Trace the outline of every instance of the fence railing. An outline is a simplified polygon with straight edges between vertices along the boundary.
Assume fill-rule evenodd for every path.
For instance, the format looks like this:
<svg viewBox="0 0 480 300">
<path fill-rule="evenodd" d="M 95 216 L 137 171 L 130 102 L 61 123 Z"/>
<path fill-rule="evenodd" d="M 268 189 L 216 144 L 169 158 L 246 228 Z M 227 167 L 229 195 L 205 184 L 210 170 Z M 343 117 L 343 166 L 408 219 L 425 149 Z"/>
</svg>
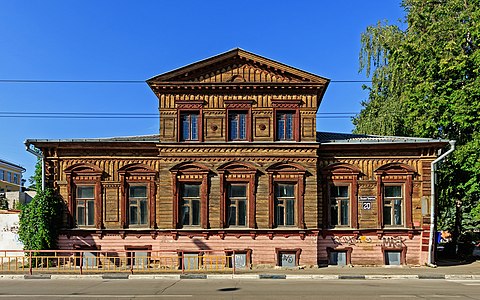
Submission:
<svg viewBox="0 0 480 300">
<path fill-rule="evenodd" d="M 236 269 L 247 268 L 246 261 L 243 254 L 232 252 L 227 253 L 211 251 L 159 251 L 136 249 L 130 250 L 11 250 L 0 250 L 0 272 L 26 273 L 30 274 L 39 273 L 76 273 L 81 274 L 90 273 L 127 272 L 132 274 L 137 273 L 164 273 L 222 272 L 235 273 Z"/>
</svg>

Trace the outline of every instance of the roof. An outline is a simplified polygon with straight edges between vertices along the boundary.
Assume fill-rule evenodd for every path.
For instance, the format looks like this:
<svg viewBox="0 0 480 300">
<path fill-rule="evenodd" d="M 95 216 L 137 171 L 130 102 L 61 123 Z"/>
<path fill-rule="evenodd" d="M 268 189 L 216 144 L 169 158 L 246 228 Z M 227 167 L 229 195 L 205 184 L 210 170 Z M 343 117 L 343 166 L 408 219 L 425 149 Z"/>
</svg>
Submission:
<svg viewBox="0 0 480 300">
<path fill-rule="evenodd" d="M 448 140 L 427 138 L 390 136 L 371 135 L 343 133 L 323 132 L 317 132 L 317 142 L 321 144 L 403 144 L 426 143 L 448 143 Z M 28 145 L 38 143 L 104 143 L 127 142 L 135 142 L 158 143 L 160 142 L 158 134 L 152 134 L 150 135 L 126 136 L 119 137 L 97 138 L 58 139 L 27 139 L 24 143 Z M 205 145 L 210 143 L 201 143 Z"/>
<path fill-rule="evenodd" d="M 389 136 L 372 135 L 358 134 L 340 133 L 324 132 L 317 132 L 317 141 L 321 144 L 401 144 L 424 143 L 448 143 L 448 140 L 427 138 L 411 137 Z"/>
<path fill-rule="evenodd" d="M 274 60 L 255 54 L 239 48 L 236 48 L 214 56 L 176 69 L 153 77 L 147 80 L 147 83 L 175 81 L 187 81 L 180 78 L 187 78 L 191 73 L 212 65 L 217 65 L 237 57 L 247 60 L 253 61 L 265 66 L 279 70 L 282 72 L 289 73 L 301 78 L 306 82 L 317 83 L 328 85 L 330 80 L 312 73 L 292 67 Z"/>
<path fill-rule="evenodd" d="M 87 138 L 65 139 L 27 139 L 24 144 L 28 145 L 38 143 L 77 143 L 79 142 L 92 143 L 96 142 L 101 143 L 124 142 L 150 142 L 154 143 L 159 142 L 159 134 L 153 134 L 151 135 L 125 136 L 121 137 L 96 138 Z"/>
<path fill-rule="evenodd" d="M 21 171 L 21 172 L 25 172 L 26 170 L 25 168 L 21 166 L 7 161 L 2 159 L 0 159 L 0 165 L 3 164 L 8 165 L 9 167 L 17 169 Z"/>
</svg>

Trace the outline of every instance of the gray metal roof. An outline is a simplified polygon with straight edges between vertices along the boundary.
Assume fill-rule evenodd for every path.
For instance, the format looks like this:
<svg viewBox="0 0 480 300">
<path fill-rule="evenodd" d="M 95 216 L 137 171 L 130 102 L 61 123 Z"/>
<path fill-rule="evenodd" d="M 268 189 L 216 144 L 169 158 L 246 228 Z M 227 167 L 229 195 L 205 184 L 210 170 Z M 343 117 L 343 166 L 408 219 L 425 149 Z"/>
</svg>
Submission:
<svg viewBox="0 0 480 300">
<path fill-rule="evenodd" d="M 326 132 L 317 132 L 317 136 L 316 141 L 321 144 L 383 144 L 432 143 L 448 143 L 448 140 L 427 138 L 411 137 L 387 136 L 372 135 Z M 77 143 L 81 142 L 90 143 L 103 143 L 126 142 L 140 142 L 159 143 L 160 138 L 158 134 L 154 134 L 150 135 L 130 136 L 102 138 L 88 138 L 66 139 L 27 139 L 24 143 L 28 145 L 36 143 Z"/>
<path fill-rule="evenodd" d="M 153 134 L 151 135 L 127 136 L 120 137 L 98 138 L 87 138 L 65 139 L 27 139 L 24 144 L 41 143 L 45 142 L 52 143 L 57 143 L 68 142 L 72 143 L 79 142 L 85 142 L 89 143 L 100 142 L 104 142 L 108 143 L 113 142 L 153 142 L 151 143 L 159 142 L 159 134 Z"/>
<path fill-rule="evenodd" d="M 317 132 L 317 141 L 321 144 L 385 144 L 398 143 L 402 144 L 409 143 L 448 143 L 448 140 L 427 138 L 411 137 L 389 136 L 370 135 L 360 134 L 339 133 L 325 132 Z"/>
</svg>

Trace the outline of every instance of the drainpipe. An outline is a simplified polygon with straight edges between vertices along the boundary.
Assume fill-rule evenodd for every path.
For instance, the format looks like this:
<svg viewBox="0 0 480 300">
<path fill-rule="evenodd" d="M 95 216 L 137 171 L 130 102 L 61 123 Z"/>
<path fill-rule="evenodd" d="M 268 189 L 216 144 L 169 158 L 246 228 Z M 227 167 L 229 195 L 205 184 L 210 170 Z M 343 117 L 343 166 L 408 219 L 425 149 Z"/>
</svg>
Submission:
<svg viewBox="0 0 480 300">
<path fill-rule="evenodd" d="M 436 173 L 437 163 L 443 160 L 444 158 L 455 150 L 455 146 L 456 140 L 450 141 L 450 149 L 446 152 L 440 156 L 431 163 L 431 190 L 430 213 L 430 234 L 428 252 L 428 260 L 427 265 L 431 267 L 436 267 L 433 260 L 433 255 L 434 251 L 433 247 L 435 243 L 434 241 L 435 237 L 435 231 L 434 233 L 435 225 L 435 210 L 436 204 L 435 199 L 435 179 Z"/>
<path fill-rule="evenodd" d="M 41 159 L 42 171 L 42 191 L 46 190 L 45 189 L 45 170 L 44 157 L 43 153 L 39 150 L 35 151 L 35 150 L 30 148 L 30 143 L 26 141 L 25 144 L 26 147 L 26 151 L 36 156 L 36 157 Z"/>
</svg>

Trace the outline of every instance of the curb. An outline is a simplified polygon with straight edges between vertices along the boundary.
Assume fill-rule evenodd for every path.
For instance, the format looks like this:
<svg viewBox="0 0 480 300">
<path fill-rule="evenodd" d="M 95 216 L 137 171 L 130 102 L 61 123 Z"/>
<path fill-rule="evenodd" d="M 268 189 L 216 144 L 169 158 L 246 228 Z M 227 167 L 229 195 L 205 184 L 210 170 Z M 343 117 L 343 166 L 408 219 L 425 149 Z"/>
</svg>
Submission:
<svg viewBox="0 0 480 300">
<path fill-rule="evenodd" d="M 64 280 L 124 280 L 128 279 L 135 280 L 196 280 L 200 279 L 217 280 L 260 280 L 258 279 L 275 280 L 279 279 L 284 280 L 389 280 L 400 279 L 439 280 L 480 280 L 480 275 L 450 275 L 438 274 L 398 275 L 394 274 L 370 275 L 344 274 L 338 275 L 307 274 L 303 275 L 287 274 L 137 274 L 133 275 L 124 273 L 106 273 L 108 274 L 88 275 L 70 275 L 62 274 L 58 275 L 40 274 L 28 275 L 30 274 L 20 275 L 0 275 L 0 280 L 32 280 L 41 279 Z"/>
</svg>

